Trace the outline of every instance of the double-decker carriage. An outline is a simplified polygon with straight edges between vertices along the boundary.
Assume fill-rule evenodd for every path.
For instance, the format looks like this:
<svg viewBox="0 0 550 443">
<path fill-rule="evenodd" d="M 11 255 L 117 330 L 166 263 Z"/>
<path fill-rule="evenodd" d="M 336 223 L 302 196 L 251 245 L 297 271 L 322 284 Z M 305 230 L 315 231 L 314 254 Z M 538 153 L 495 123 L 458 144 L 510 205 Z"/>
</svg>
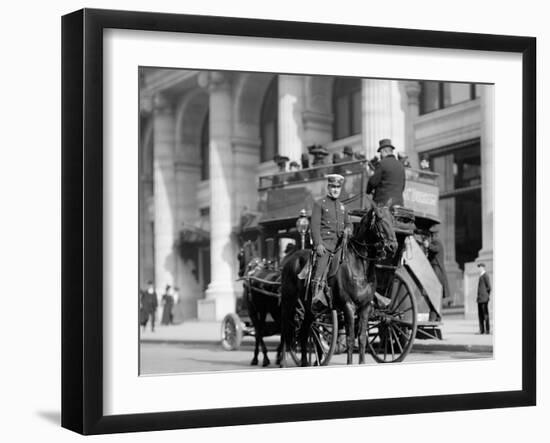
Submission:
<svg viewBox="0 0 550 443">
<path fill-rule="evenodd" d="M 260 338 L 281 333 L 276 309 L 280 296 L 282 262 L 295 248 L 312 250 L 307 223 L 314 201 L 326 194 L 326 174 L 337 173 L 343 175 L 345 179 L 340 199 L 348 207 L 352 221 L 357 224 L 363 214 L 366 201 L 365 189 L 370 172 L 366 159 L 350 162 L 327 165 L 261 177 L 258 190 L 259 198 L 258 212 L 243 214 L 240 230 L 243 295 L 237 301 L 236 312 L 228 314 L 222 322 L 222 346 L 228 350 L 237 349 L 245 335 L 256 335 L 258 312 L 252 298 L 266 301 L 261 314 L 267 318 L 260 326 L 262 337 L 257 337 L 257 346 L 261 346 Z M 429 235 L 429 229 L 438 222 L 438 198 L 437 175 L 428 171 L 420 171 L 406 168 L 405 207 L 394 207 L 392 212 L 398 245 L 396 254 L 376 263 L 376 291 L 368 326 L 368 350 L 377 362 L 401 362 L 411 350 L 415 338 L 441 338 L 440 326 L 441 322 L 442 287 L 426 257 L 423 242 Z M 316 315 L 309 331 L 308 346 L 309 364 L 327 365 L 334 353 L 341 351 L 344 344 L 338 324 L 342 325 L 342 315 L 328 309 Z M 298 328 L 303 319 L 305 308 L 301 301 L 296 308 L 295 321 Z M 298 364 L 297 342 L 289 351 L 294 360 Z"/>
</svg>

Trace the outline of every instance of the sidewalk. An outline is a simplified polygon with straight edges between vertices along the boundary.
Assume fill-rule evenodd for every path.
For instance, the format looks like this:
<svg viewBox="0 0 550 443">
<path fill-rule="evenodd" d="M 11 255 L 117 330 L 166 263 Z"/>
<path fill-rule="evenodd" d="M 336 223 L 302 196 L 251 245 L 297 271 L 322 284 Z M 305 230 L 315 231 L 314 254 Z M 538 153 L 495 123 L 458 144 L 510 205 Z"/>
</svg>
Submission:
<svg viewBox="0 0 550 443">
<path fill-rule="evenodd" d="M 459 316 L 443 317 L 443 323 L 441 324 L 442 340 L 428 339 L 416 339 L 412 350 L 423 351 L 474 352 L 493 352 L 493 335 L 478 335 L 478 320 L 466 320 Z M 153 333 L 148 326 L 145 332 L 141 331 L 141 343 L 199 343 L 218 344 L 221 339 L 221 322 L 207 322 L 195 320 L 188 320 L 181 324 L 168 326 L 158 325 Z M 267 337 L 266 342 L 278 341 L 278 337 Z M 244 337 L 243 342 L 252 342 L 254 337 Z"/>
</svg>

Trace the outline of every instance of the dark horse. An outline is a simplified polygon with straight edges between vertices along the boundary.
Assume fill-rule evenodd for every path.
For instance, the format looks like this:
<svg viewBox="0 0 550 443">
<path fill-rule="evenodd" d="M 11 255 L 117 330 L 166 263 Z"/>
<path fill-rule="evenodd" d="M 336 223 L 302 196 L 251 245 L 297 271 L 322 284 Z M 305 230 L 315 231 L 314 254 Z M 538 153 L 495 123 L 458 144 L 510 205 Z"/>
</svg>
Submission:
<svg viewBox="0 0 550 443">
<path fill-rule="evenodd" d="M 267 348 L 264 342 L 264 336 L 272 335 L 279 332 L 279 326 L 281 322 L 280 309 L 280 278 L 281 274 L 279 270 L 271 269 L 264 262 L 257 258 L 253 258 L 248 263 L 241 275 L 245 281 L 244 288 L 244 300 L 246 304 L 249 316 L 253 324 L 255 337 L 255 344 L 254 355 L 250 365 L 258 365 L 258 358 L 260 347 L 263 354 L 263 359 L 262 366 L 267 367 L 270 363 L 267 353 Z M 274 319 L 270 326 L 274 326 L 276 330 L 268 330 L 267 313 Z M 280 364 L 280 355 L 281 345 L 278 346 L 277 353 L 277 364 Z"/>
<path fill-rule="evenodd" d="M 395 255 L 397 248 L 397 241 L 389 208 L 374 206 L 363 213 L 360 223 L 355 227 L 353 235 L 347 240 L 342 241 L 333 258 L 337 261 L 331 269 L 337 269 L 329 274 L 327 283 L 332 295 L 333 306 L 343 313 L 345 323 L 347 352 L 347 364 L 352 364 L 356 325 L 354 319 L 358 319 L 359 364 L 365 363 L 365 356 L 368 320 L 376 288 L 376 279 L 375 266 L 376 260 Z M 294 253 L 286 262 L 282 270 L 282 295 L 281 304 L 282 326 L 281 342 L 283 347 L 281 354 L 281 367 L 286 366 L 286 353 L 295 341 L 296 326 L 294 322 L 295 313 L 300 299 L 305 307 L 310 305 L 310 295 L 306 293 L 306 280 L 299 275 L 310 259 L 311 255 L 309 251 L 302 250 Z M 306 309 L 304 318 L 298 336 L 301 349 L 301 366 L 307 366 L 307 346 L 308 334 L 315 315 L 310 309 Z"/>
</svg>

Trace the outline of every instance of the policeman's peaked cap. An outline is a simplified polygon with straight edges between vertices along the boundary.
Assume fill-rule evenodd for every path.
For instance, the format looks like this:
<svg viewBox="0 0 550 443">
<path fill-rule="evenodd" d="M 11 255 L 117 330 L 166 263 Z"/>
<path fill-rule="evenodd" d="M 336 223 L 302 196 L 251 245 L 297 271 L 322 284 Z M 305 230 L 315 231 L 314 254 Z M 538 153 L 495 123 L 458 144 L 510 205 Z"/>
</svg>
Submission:
<svg viewBox="0 0 550 443">
<path fill-rule="evenodd" d="M 338 174 L 328 174 L 326 177 L 329 185 L 330 184 L 335 184 L 340 186 L 342 185 L 344 181 L 344 177 L 342 175 Z"/>
</svg>

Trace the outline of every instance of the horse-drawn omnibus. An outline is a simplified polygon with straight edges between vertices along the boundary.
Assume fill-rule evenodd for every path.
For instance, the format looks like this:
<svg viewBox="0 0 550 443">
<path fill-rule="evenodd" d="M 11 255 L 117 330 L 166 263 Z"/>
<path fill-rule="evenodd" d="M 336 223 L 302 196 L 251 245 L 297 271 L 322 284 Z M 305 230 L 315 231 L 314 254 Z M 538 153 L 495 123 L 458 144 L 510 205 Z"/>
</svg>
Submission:
<svg viewBox="0 0 550 443">
<path fill-rule="evenodd" d="M 280 295 L 281 271 L 283 261 L 297 249 L 311 249 L 308 225 L 314 201 L 326 194 L 326 175 L 334 173 L 343 175 L 345 179 L 340 198 L 346 205 L 354 225 L 360 222 L 367 204 L 365 192 L 367 181 L 372 172 L 365 159 L 352 162 L 333 164 L 260 177 L 258 192 L 259 198 L 258 211 L 243 215 L 239 235 L 242 246 L 240 278 L 243 282 L 243 297 L 238 298 L 235 313 L 228 314 L 221 323 L 222 346 L 228 350 L 237 349 L 245 335 L 257 335 L 258 329 L 251 312 L 250 294 L 265 298 L 266 303 L 277 306 Z M 439 223 L 437 173 L 406 168 L 406 187 L 404 193 L 405 207 L 394 207 L 392 215 L 398 247 L 396 253 L 376 262 L 376 292 L 368 323 L 368 350 L 377 362 L 398 362 L 403 360 L 410 351 L 415 338 L 441 338 L 442 287 L 427 259 L 424 245 L 432 226 Z M 344 343 L 341 339 L 342 314 L 331 310 L 317 317 L 311 328 L 310 364 L 326 365 L 334 353 L 342 350 Z M 257 363 L 258 346 L 263 346 L 262 337 L 281 333 L 279 317 L 274 312 L 267 312 L 267 321 L 261 325 L 261 337 L 256 337 L 256 349 L 253 364 Z M 303 319 L 305 306 L 301 305 L 296 308 L 296 321 Z M 298 365 L 298 350 L 293 348 L 289 352 Z M 263 364 L 269 364 L 266 356 Z"/>
</svg>

